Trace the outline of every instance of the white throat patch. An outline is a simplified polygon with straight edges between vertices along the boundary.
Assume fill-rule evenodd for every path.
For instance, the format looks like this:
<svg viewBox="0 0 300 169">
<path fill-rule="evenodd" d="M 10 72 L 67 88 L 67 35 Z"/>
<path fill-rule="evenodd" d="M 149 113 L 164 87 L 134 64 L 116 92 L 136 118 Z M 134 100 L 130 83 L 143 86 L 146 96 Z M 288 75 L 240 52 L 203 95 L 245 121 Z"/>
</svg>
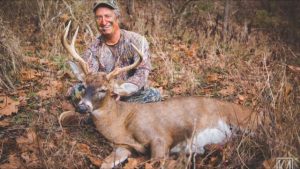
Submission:
<svg viewBox="0 0 300 169">
<path fill-rule="evenodd" d="M 99 118 L 101 118 L 102 112 L 100 109 L 95 109 L 97 110 L 92 111 L 92 113 L 91 113 L 94 117 Z"/>
</svg>

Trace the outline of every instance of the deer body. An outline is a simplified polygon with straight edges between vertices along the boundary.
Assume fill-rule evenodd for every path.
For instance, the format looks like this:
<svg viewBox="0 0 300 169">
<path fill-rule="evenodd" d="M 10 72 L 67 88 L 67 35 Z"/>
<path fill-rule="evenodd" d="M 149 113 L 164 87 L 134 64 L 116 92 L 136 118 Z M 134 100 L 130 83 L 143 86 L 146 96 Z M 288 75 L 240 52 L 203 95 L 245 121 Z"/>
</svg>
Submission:
<svg viewBox="0 0 300 169">
<path fill-rule="evenodd" d="M 179 143 L 187 139 L 192 137 L 193 131 L 199 134 L 207 129 L 218 129 L 226 134 L 230 135 L 230 132 L 224 128 L 223 129 L 219 127 L 219 122 L 226 124 L 228 128 L 237 127 L 245 128 L 248 125 L 247 121 L 250 115 L 251 111 L 245 108 L 235 104 L 219 101 L 215 99 L 200 97 L 180 97 L 161 102 L 144 104 L 119 102 L 110 97 L 105 99 L 106 103 L 102 106 L 92 112 L 93 119 L 98 131 L 101 133 L 110 141 L 120 145 L 133 146 L 132 148 L 141 153 L 145 151 L 144 147 L 151 147 L 152 157 L 162 157 L 168 154 L 170 149 Z M 156 149 L 155 145 L 157 140 L 162 143 L 166 150 L 160 149 Z"/>
<path fill-rule="evenodd" d="M 100 133 L 117 146 L 116 150 L 106 158 L 101 168 L 112 168 L 128 158 L 133 150 L 143 154 L 150 150 L 152 158 L 160 158 L 167 157 L 171 149 L 176 152 L 182 150 L 196 152 L 203 152 L 203 146 L 212 143 L 223 143 L 233 133 L 235 128 L 248 129 L 246 128 L 255 129 L 258 120 L 253 115 L 251 110 L 239 105 L 210 98 L 192 96 L 188 97 L 179 97 L 160 102 L 143 104 L 135 103 L 129 103 L 117 101 L 112 97 L 112 85 L 114 85 L 113 78 L 122 72 L 133 69 L 138 66 L 143 58 L 142 54 L 133 44 L 132 46 L 141 57 L 131 65 L 123 68 L 117 68 L 108 74 L 104 72 L 90 73 L 87 65 L 83 59 L 77 54 L 74 46 L 78 28 L 73 38 L 71 45 L 68 44 L 66 39 L 70 26 L 70 22 L 62 36 L 62 44 L 67 50 L 79 63 L 84 72 L 85 93 L 79 104 L 79 108 L 91 113 L 95 126 Z M 186 144 L 186 148 L 181 146 Z"/>
</svg>

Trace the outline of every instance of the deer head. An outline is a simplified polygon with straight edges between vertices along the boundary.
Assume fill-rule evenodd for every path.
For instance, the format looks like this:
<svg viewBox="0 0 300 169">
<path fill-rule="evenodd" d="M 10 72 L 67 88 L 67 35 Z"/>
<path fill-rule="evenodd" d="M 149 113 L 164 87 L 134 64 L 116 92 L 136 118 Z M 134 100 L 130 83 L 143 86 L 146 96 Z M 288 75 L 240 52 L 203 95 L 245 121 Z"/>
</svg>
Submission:
<svg viewBox="0 0 300 169">
<path fill-rule="evenodd" d="M 112 86 L 111 81 L 113 83 L 112 79 L 122 72 L 126 72 L 137 67 L 142 62 L 143 56 L 142 52 L 138 50 L 138 48 L 134 44 L 130 44 L 133 48 L 138 54 L 138 59 L 132 64 L 128 66 L 120 68 L 118 67 L 111 72 L 107 74 L 106 72 L 91 72 L 87 63 L 77 52 L 75 47 L 75 43 L 79 28 L 77 28 L 72 39 L 71 44 L 68 43 L 67 38 L 70 29 L 71 21 L 70 21 L 64 31 L 61 37 L 62 44 L 64 47 L 72 57 L 79 65 L 72 64 L 71 67 L 75 67 L 79 70 L 83 70 L 83 74 L 81 74 L 85 89 L 84 95 L 78 106 L 79 112 L 90 112 L 97 108 L 104 99 L 105 97 L 110 96 L 112 90 L 111 87 Z M 82 78 L 77 78 L 80 79 Z"/>
</svg>

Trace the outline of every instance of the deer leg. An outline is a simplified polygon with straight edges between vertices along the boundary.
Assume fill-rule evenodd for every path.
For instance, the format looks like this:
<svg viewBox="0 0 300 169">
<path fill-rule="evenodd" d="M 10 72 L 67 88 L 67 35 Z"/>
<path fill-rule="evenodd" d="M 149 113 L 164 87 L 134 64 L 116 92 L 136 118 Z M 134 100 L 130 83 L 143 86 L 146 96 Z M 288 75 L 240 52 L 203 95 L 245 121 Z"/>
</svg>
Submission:
<svg viewBox="0 0 300 169">
<path fill-rule="evenodd" d="M 152 140 L 151 145 L 151 157 L 155 159 L 163 158 L 167 158 L 169 154 L 169 147 L 170 147 L 166 140 L 161 138 L 154 138 L 156 139 Z"/>
<path fill-rule="evenodd" d="M 107 157 L 105 159 L 100 168 L 103 169 L 110 169 L 116 166 L 117 166 L 126 160 L 131 154 L 131 153 L 128 149 L 121 147 L 119 147 L 114 151 Z"/>
<path fill-rule="evenodd" d="M 124 146 L 132 148 L 136 151 L 142 154 L 144 154 L 146 151 L 145 147 L 139 143 L 134 139 L 133 138 L 131 135 L 130 137 L 128 133 L 127 137 L 125 134 L 123 137 L 119 137 L 122 139 L 116 140 L 115 138 L 114 143 L 114 144 L 118 145 L 122 145 L 124 148 Z"/>
</svg>

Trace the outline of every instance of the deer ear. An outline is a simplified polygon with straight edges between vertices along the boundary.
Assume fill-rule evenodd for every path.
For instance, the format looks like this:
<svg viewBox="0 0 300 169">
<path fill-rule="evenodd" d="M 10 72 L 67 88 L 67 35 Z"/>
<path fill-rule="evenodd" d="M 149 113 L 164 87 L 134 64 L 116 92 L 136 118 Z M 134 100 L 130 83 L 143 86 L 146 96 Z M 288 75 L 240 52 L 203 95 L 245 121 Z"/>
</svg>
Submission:
<svg viewBox="0 0 300 169">
<path fill-rule="evenodd" d="M 80 81 L 84 82 L 85 80 L 85 75 L 80 66 L 79 66 L 75 63 L 72 61 L 68 61 L 68 65 L 69 64 L 72 71 L 76 78 Z"/>
</svg>

